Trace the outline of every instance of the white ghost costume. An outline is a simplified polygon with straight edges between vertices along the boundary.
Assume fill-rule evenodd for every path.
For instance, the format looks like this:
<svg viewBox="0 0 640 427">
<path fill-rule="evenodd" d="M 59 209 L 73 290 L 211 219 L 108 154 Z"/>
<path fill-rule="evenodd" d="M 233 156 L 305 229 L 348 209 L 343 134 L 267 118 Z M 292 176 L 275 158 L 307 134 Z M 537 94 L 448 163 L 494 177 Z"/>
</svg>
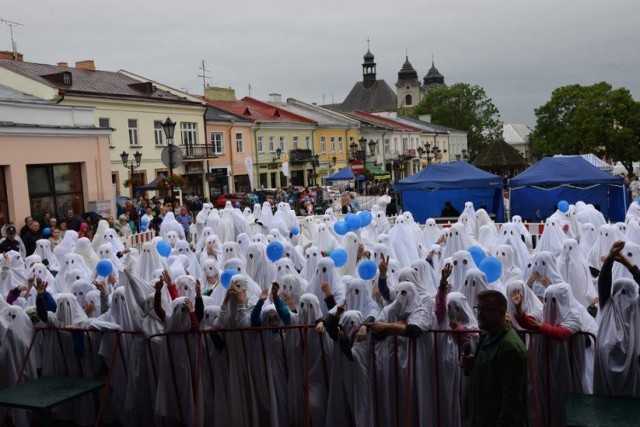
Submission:
<svg viewBox="0 0 640 427">
<path fill-rule="evenodd" d="M 46 263 L 42 262 L 52 271 L 59 271 L 61 266 L 60 262 L 56 256 L 51 249 L 51 244 L 48 239 L 39 239 L 36 243 L 36 248 L 33 254 L 40 256 L 42 261 L 46 260 Z"/>
<path fill-rule="evenodd" d="M 557 262 L 557 267 L 562 277 L 563 281 L 570 285 L 573 295 L 585 308 L 590 306 L 593 299 L 597 297 L 597 293 L 595 290 L 587 262 L 575 239 L 567 239 L 564 244 L 563 251 Z"/>
<path fill-rule="evenodd" d="M 599 235 L 595 244 L 591 249 L 587 257 L 587 261 L 590 267 L 600 270 L 602 266 L 602 258 L 607 256 L 614 242 L 621 240 L 624 240 L 624 236 L 615 225 L 611 225 L 605 224 L 599 228 Z"/>
<path fill-rule="evenodd" d="M 275 267 L 266 257 L 265 247 L 259 243 L 251 242 L 248 246 L 246 255 L 247 267 L 247 274 L 260 286 L 261 290 L 269 289 L 275 277 Z"/>
<path fill-rule="evenodd" d="M 512 326 L 517 330 L 523 330 L 524 328 L 518 321 L 516 314 L 516 308 L 512 300 L 512 296 L 515 291 L 519 292 L 521 296 L 521 305 L 522 311 L 533 317 L 538 322 L 542 322 L 543 316 L 543 304 L 528 286 L 526 286 L 522 280 L 511 281 L 507 286 L 507 312 L 510 316 Z"/>
<path fill-rule="evenodd" d="M 396 259 L 399 261 L 402 267 L 407 267 L 419 260 L 418 243 L 419 234 L 417 235 L 412 231 L 411 227 L 406 218 L 399 216 L 394 225 L 389 232 L 390 244 Z"/>
<path fill-rule="evenodd" d="M 451 274 L 449 278 L 449 283 L 454 291 L 460 292 L 464 283 L 465 276 L 468 271 L 473 268 L 478 268 L 468 250 L 461 250 L 453 254 Z"/>
<path fill-rule="evenodd" d="M 487 280 L 486 276 L 483 272 L 476 268 L 471 268 L 465 273 L 463 284 L 459 292 L 462 293 L 470 304 L 476 304 L 476 298 L 479 293 L 490 289 Z"/>
<path fill-rule="evenodd" d="M 65 255 L 74 251 L 78 237 L 78 233 L 73 230 L 67 230 L 64 235 L 62 241 L 55 247 L 53 251 L 59 261 L 63 260 Z"/>
<path fill-rule="evenodd" d="M 332 250 L 336 248 L 339 244 L 337 240 L 334 236 L 329 230 L 327 225 L 323 223 L 318 225 L 318 233 L 315 245 L 322 251 Z"/>
<path fill-rule="evenodd" d="M 504 223 L 500 229 L 498 237 L 495 242 L 495 246 L 503 244 L 510 245 L 514 251 L 514 263 L 521 271 L 525 272 L 527 268 L 526 268 L 530 254 L 530 252 L 526 245 L 522 240 L 521 236 L 518 230 L 518 225 L 514 223 Z"/>
<path fill-rule="evenodd" d="M 0 379 L 0 390 L 17 386 L 20 373 L 22 376 L 20 383 L 34 379 L 38 376 L 35 351 L 31 351 L 29 358 L 25 361 L 33 335 L 33 323 L 22 307 L 8 306 L 0 309 L 0 358 L 3 367 Z M 7 413 L 15 426 L 26 427 L 30 425 L 27 410 L 12 409 Z"/>
<path fill-rule="evenodd" d="M 306 292 L 315 295 L 318 299 L 324 301 L 320 305 L 320 309 L 323 315 L 327 313 L 329 309 L 326 304 L 324 293 L 321 289 L 322 283 L 328 283 L 335 301 L 337 303 L 345 299 L 345 291 L 344 286 L 339 276 L 333 260 L 330 258 L 326 257 L 321 259 L 318 263 L 315 274 L 309 283 Z"/>
<path fill-rule="evenodd" d="M 167 212 L 164 217 L 162 222 L 160 226 L 160 230 L 159 235 L 165 239 L 167 238 L 167 233 L 172 231 L 176 233 L 179 238 L 184 240 L 186 238 L 185 235 L 183 226 L 177 221 L 173 212 Z"/>
<path fill-rule="evenodd" d="M 139 258 L 133 270 L 133 274 L 134 274 L 143 280 L 149 283 L 153 277 L 153 273 L 155 270 L 164 268 L 161 258 L 152 242 L 145 242 L 142 246 L 142 250 L 139 256 Z"/>
<path fill-rule="evenodd" d="M 523 280 L 523 272 L 515 264 L 515 258 L 513 248 L 508 245 L 499 245 L 495 248 L 494 253 L 495 257 L 500 261 L 502 268 L 500 279 L 504 287 L 505 286 L 512 281 L 517 280 Z"/>
<path fill-rule="evenodd" d="M 100 246 L 107 243 L 111 244 L 115 250 L 115 252 L 122 252 L 125 248 L 125 247 L 117 233 L 114 229 L 107 229 L 104 234 L 104 238 Z M 95 248 L 96 254 L 98 251 Z M 65 236 L 66 238 L 66 233 Z"/>
<path fill-rule="evenodd" d="M 320 250 L 317 246 L 312 246 L 305 249 L 305 254 L 306 260 L 305 265 L 300 274 L 305 280 L 308 283 L 311 279 L 315 273 L 318 262 L 322 257 Z"/>
<path fill-rule="evenodd" d="M 640 397 L 640 369 L 637 363 L 640 353 L 640 308 L 638 302 L 638 284 L 627 278 L 615 280 L 612 285 L 611 295 L 602 303 L 605 298 L 601 295 L 601 305 L 600 322 L 595 352 L 594 375 L 594 393 L 598 395 Z"/>
<path fill-rule="evenodd" d="M 579 246 L 586 260 L 587 256 L 588 258 L 589 253 L 594 245 L 595 245 L 598 238 L 599 234 L 597 230 L 593 224 L 589 223 L 581 224 L 581 237 L 579 242 Z"/>
<path fill-rule="evenodd" d="M 563 249 L 564 242 L 568 237 L 564 232 L 562 228 L 563 226 L 559 219 L 552 217 L 546 220 L 544 230 L 539 240 L 535 249 L 536 253 L 543 251 L 551 252 L 555 256 L 559 256 Z"/>
<path fill-rule="evenodd" d="M 0 271 L 0 289 L 3 296 L 7 295 L 10 291 L 19 286 L 27 284 L 28 275 L 25 267 L 23 258 L 20 253 L 12 250 L 12 251 L 7 252 L 8 260 L 8 266 L 4 262 Z"/>
<path fill-rule="evenodd" d="M 304 218 L 301 225 L 301 242 L 302 247 L 306 249 L 312 245 L 314 245 L 317 238 L 318 232 L 318 225 L 313 216 L 309 216 Z"/>
<path fill-rule="evenodd" d="M 196 277 L 201 276 L 202 272 L 200 264 L 196 255 L 193 251 L 191 251 L 189 243 L 185 240 L 180 240 L 182 241 L 178 241 L 172 251 L 172 254 L 177 255 L 183 255 L 187 257 L 189 262 L 188 270 L 190 274 Z"/>
<path fill-rule="evenodd" d="M 80 255 L 84 258 L 86 264 L 89 269 L 94 270 L 97 264 L 100 259 L 97 254 L 92 245 L 91 241 L 88 238 L 84 237 L 78 239 L 74 252 Z M 52 270 L 56 271 L 55 269 Z"/>
<path fill-rule="evenodd" d="M 350 275 L 352 276 L 357 274 L 356 270 L 358 258 L 358 252 L 360 240 L 355 232 L 349 232 L 344 235 L 340 247 L 346 251 L 347 255 L 347 261 L 343 266 L 339 268 L 340 275 Z"/>
<path fill-rule="evenodd" d="M 470 247 L 476 244 L 466 232 L 465 227 L 461 224 L 455 223 L 450 228 L 445 231 L 447 238 L 442 255 L 443 258 L 447 258 L 452 257 L 455 252 L 462 250 L 466 250 Z"/>
</svg>

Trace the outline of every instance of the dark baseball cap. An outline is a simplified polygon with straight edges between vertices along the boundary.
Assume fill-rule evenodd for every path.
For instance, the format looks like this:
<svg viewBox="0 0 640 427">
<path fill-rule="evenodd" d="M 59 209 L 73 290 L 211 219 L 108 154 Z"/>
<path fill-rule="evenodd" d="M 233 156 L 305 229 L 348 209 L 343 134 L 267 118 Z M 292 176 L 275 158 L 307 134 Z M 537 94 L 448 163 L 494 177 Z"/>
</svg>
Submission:
<svg viewBox="0 0 640 427">
<path fill-rule="evenodd" d="M 15 234 L 17 231 L 15 227 L 13 226 L 9 226 L 6 228 L 6 232 L 9 236 L 9 234 Z"/>
</svg>

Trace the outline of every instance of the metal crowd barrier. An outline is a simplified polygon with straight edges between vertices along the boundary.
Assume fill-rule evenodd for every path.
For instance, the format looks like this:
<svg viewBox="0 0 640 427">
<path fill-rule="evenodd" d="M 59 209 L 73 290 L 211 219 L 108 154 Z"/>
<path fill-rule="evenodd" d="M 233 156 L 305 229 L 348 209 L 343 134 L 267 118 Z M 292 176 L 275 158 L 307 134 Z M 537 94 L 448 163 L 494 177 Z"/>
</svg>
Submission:
<svg viewBox="0 0 640 427">
<path fill-rule="evenodd" d="M 208 394 L 204 396 L 203 383 L 208 380 L 213 396 L 225 389 L 224 378 L 215 378 L 215 364 L 220 360 L 212 360 L 211 353 L 215 333 L 225 344 L 230 337 L 239 338 L 242 347 L 241 354 L 244 371 L 251 376 L 251 385 L 260 379 L 253 375 L 264 375 L 264 383 L 269 391 L 271 378 L 268 373 L 269 357 L 265 343 L 265 337 L 274 337 L 266 334 L 277 334 L 284 359 L 283 371 L 288 384 L 294 367 L 288 365 L 286 340 L 297 337 L 300 341 L 304 359 L 302 364 L 303 374 L 304 425 L 312 425 L 310 393 L 310 358 L 319 356 L 321 371 L 318 375 L 328 394 L 330 389 L 329 355 L 320 340 L 320 353 L 313 355 L 309 350 L 309 333 L 316 334 L 314 325 L 214 330 L 203 330 L 195 332 L 164 333 L 146 337 L 147 360 L 153 373 L 152 379 L 156 388 L 162 375 L 169 375 L 163 379 L 170 384 L 170 394 L 178 408 L 178 421 L 183 425 L 205 425 L 207 420 L 203 413 L 205 405 L 201 399 L 212 397 Z M 423 409 L 433 405 L 433 401 L 415 405 L 414 392 L 415 368 L 417 359 L 416 340 L 403 338 L 407 349 L 407 370 L 403 372 L 399 362 L 399 336 L 388 337 L 394 353 L 391 369 L 386 375 L 393 380 L 394 390 L 382 390 L 381 379 L 378 374 L 375 346 L 378 341 L 370 340 L 369 360 L 374 426 L 382 426 L 380 395 L 394 400 L 396 410 L 393 414 L 395 425 L 411 425 L 411 420 Z M 105 378 L 105 388 L 102 392 L 95 425 L 99 424 L 111 394 L 125 393 L 125 390 L 111 390 L 114 371 L 120 368 L 119 374 L 124 376 L 127 384 L 132 373 L 127 364 L 127 346 L 122 343 L 130 338 L 143 338 L 139 332 L 68 328 L 36 328 L 31 344 L 25 356 L 17 384 L 22 382 L 28 363 L 39 337 L 49 333 L 56 334 L 55 338 L 62 352 L 62 334 L 79 332 L 104 339 L 110 335 L 116 343 L 106 365 L 106 372 L 95 371 L 89 374 Z M 439 348 L 443 336 L 454 337 L 458 334 L 480 334 L 479 330 L 431 330 L 424 333 L 432 344 L 432 352 L 426 356 L 433 358 L 425 378 L 431 378 L 435 397 L 433 426 L 446 426 L 443 417 L 452 415 L 442 413 L 443 399 L 458 399 L 457 406 L 461 411 L 454 416 L 461 416 L 464 405 L 462 390 L 462 372 L 458 377 L 461 381 L 453 388 L 459 390 L 458 396 L 443 396 L 443 385 L 450 380 L 442 370 Z M 533 400 L 544 398 L 546 405 L 546 425 L 551 425 L 551 368 L 549 352 L 550 346 L 545 345 L 544 384 L 538 384 L 535 370 L 540 369 L 531 358 L 535 351 L 532 347 L 533 339 L 540 332 L 518 331 L 523 341 L 528 344 L 530 358 L 528 362 L 529 384 Z M 185 363 L 191 368 L 187 373 L 191 386 L 191 396 L 184 396 L 178 384 L 185 380 Z M 64 358 L 64 372 L 69 375 L 71 363 L 83 363 L 76 354 L 76 360 Z M 229 371 L 229 348 L 226 344 L 223 352 L 227 363 L 220 372 Z M 157 361 L 164 353 L 169 366 L 157 367 Z M 83 357 L 96 357 L 97 348 L 88 348 Z M 594 347 L 596 337 L 584 331 L 572 336 L 581 335 L 591 339 Z M 570 352 L 569 359 L 571 373 L 575 376 L 572 356 Z M 252 390 L 252 398 L 259 402 L 257 387 Z M 174 346 L 181 344 L 183 339 L 184 345 L 179 353 L 174 352 Z M 287 401 L 290 396 L 278 396 L 275 400 L 283 399 Z M 273 404 L 274 397 L 269 392 L 269 404 Z M 398 389 L 403 379 L 405 384 L 405 390 Z M 536 411 L 537 404 L 532 408 L 528 406 L 528 411 Z M 544 336 L 546 345 L 553 340 Z M 540 420 L 540 414 L 535 414 L 534 420 Z M 254 354 L 259 347 L 261 355 Z M 90 347 L 94 340 L 87 339 Z M 7 413 L 5 409 L 1 426 Z M 176 373 L 178 364 L 182 370 Z M 403 412 L 405 422 L 400 421 Z M 171 420 L 163 419 L 163 424 Z M 557 405 L 565 403 L 552 402 Z"/>
</svg>

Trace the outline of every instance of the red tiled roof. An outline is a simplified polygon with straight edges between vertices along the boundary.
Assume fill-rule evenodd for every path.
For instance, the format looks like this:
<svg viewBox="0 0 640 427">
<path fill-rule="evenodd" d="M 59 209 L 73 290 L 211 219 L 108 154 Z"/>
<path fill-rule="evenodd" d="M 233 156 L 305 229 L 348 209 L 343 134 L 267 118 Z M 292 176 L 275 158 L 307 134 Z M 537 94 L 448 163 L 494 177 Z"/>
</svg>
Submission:
<svg viewBox="0 0 640 427">
<path fill-rule="evenodd" d="M 154 102 L 168 102 L 192 104 L 196 103 L 157 88 L 151 91 L 145 90 L 146 84 L 118 72 L 95 70 L 90 70 L 71 67 L 62 67 L 54 65 L 0 59 L 0 67 L 24 76 L 51 87 L 56 88 L 65 93 L 72 95 L 143 100 Z M 64 85 L 61 78 L 63 72 L 71 73 L 71 85 Z"/>
<path fill-rule="evenodd" d="M 207 101 L 208 104 L 247 118 L 253 121 L 286 123 L 315 124 L 315 121 L 302 116 L 250 97 L 244 97 L 243 99 L 235 101 Z"/>
<path fill-rule="evenodd" d="M 395 131 L 412 132 L 420 132 L 421 129 L 406 124 L 389 118 L 383 117 L 365 112 L 361 111 L 354 111 L 353 114 L 357 116 L 370 121 L 376 123 L 393 128 Z"/>
</svg>

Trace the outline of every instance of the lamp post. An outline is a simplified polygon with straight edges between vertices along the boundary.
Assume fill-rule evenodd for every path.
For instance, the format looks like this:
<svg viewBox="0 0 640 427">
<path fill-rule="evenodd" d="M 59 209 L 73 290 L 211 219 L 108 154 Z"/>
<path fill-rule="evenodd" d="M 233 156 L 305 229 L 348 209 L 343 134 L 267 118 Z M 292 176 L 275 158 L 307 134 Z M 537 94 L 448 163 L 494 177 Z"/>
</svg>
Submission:
<svg viewBox="0 0 640 427">
<path fill-rule="evenodd" d="M 363 164 L 363 168 L 366 168 L 367 146 L 369 146 L 370 154 L 374 155 L 375 152 L 376 142 L 371 139 L 367 145 L 366 137 L 360 137 L 357 144 L 353 140 L 349 146 L 351 158 L 350 159 L 351 162 L 355 162 L 357 160 L 361 160 Z M 367 192 L 366 174 L 363 170 L 364 181 L 363 179 L 364 191 L 365 196 Z M 357 187 L 357 174 L 356 176 L 356 189 Z"/>
<path fill-rule="evenodd" d="M 163 129 L 169 148 L 169 174 L 170 182 L 172 181 L 174 164 L 174 155 L 175 147 L 173 141 L 176 123 L 172 121 L 168 116 L 167 118 L 162 124 Z M 170 190 L 172 205 L 174 202 L 174 190 L 173 185 L 170 185 Z"/>
<path fill-rule="evenodd" d="M 131 194 L 133 197 L 134 193 L 133 181 L 134 175 L 134 170 L 140 166 L 141 162 L 142 155 L 138 150 L 134 154 L 134 159 L 130 161 L 128 159 L 130 154 L 125 151 L 123 151 L 120 155 L 124 167 L 130 170 L 131 190 Z"/>
<path fill-rule="evenodd" d="M 316 169 L 319 165 L 319 157 L 321 157 L 317 154 L 316 154 L 312 156 L 312 158 L 311 162 L 313 169 L 313 185 L 316 186 L 317 186 Z"/>
</svg>

